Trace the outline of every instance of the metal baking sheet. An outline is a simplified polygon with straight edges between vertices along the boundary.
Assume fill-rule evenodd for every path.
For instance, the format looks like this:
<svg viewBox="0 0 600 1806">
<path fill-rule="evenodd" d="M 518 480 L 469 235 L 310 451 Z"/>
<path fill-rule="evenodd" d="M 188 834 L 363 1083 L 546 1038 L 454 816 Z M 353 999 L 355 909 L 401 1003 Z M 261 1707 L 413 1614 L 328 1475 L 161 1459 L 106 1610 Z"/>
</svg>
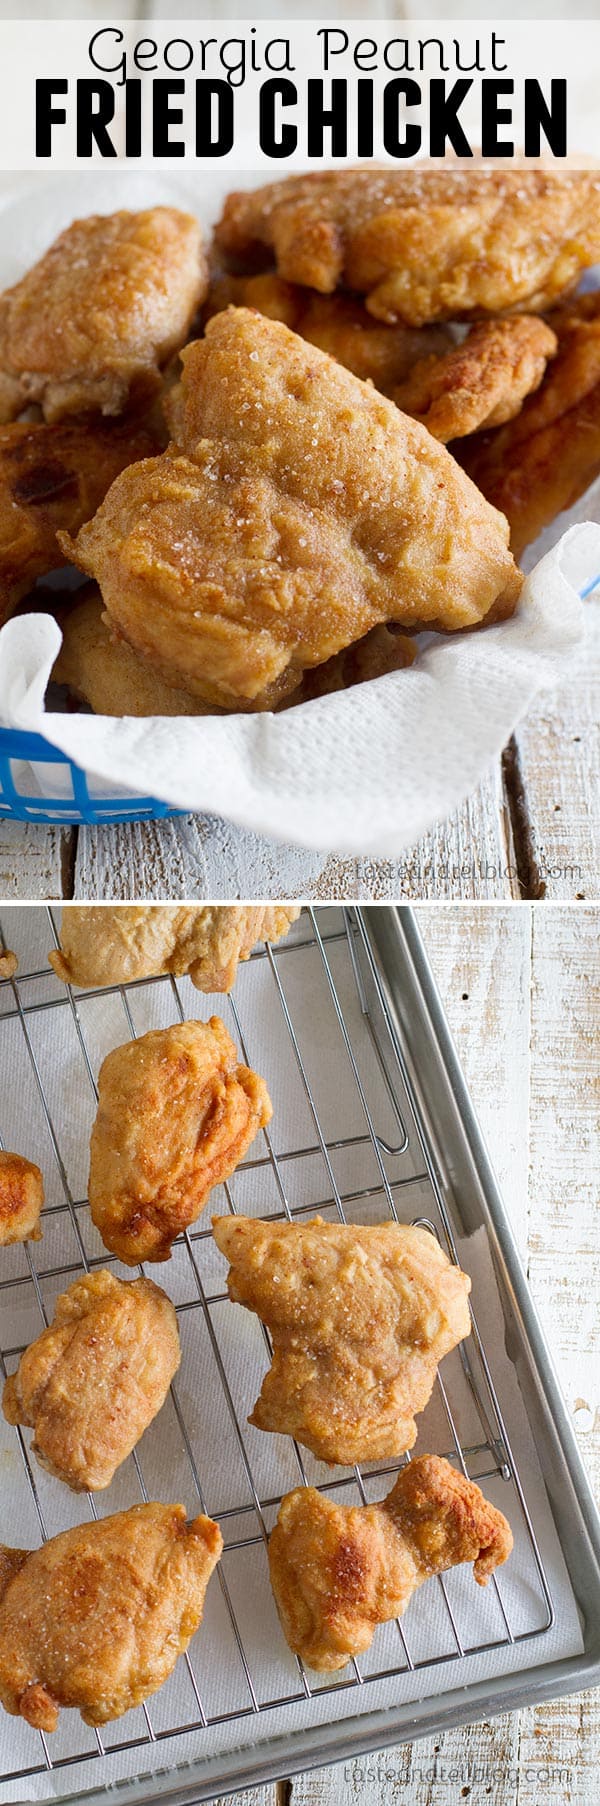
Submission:
<svg viewBox="0 0 600 1806">
<path fill-rule="evenodd" d="M 2 1426 L 0 1448 L 4 1479 L 0 1536 L 30 1546 L 89 1515 L 103 1516 L 146 1497 L 181 1498 L 191 1514 L 205 1508 L 221 1523 L 226 1552 L 209 1590 L 204 1624 L 169 1683 L 140 1710 L 95 1733 L 68 1711 L 51 1739 L 2 1714 L 0 1725 L 0 1802 L 37 1798 L 102 1800 L 117 1783 L 123 1801 L 200 1801 L 226 1791 L 590 1684 L 599 1677 L 600 1543 L 598 1520 L 411 911 L 386 907 L 342 911 L 332 907 L 304 911 L 290 938 L 274 949 L 260 948 L 240 972 L 231 998 L 201 998 L 188 981 L 158 980 L 86 993 L 61 987 L 45 963 L 60 918 L 39 908 L 3 910 L 3 935 L 21 956 L 16 980 L 0 986 L 1 1138 L 42 1165 L 47 1195 L 42 1242 L 1 1252 L 0 1341 L 3 1371 L 13 1371 L 21 1350 L 52 1314 L 55 1298 L 87 1265 L 120 1265 L 108 1258 L 90 1221 L 86 1197 L 88 1144 L 99 1064 L 111 1045 L 181 1017 L 221 1013 L 246 1058 L 266 1077 L 274 1102 L 273 1122 L 210 1208 L 299 1220 L 319 1210 L 328 1219 L 423 1221 L 472 1275 L 474 1324 L 471 1339 L 444 1361 L 430 1406 L 420 1419 L 416 1452 L 439 1452 L 463 1468 L 509 1516 L 515 1535 L 515 1555 L 483 1593 L 464 1569 L 428 1583 L 400 1621 L 380 1628 L 367 1655 L 334 1678 L 307 1673 L 285 1647 L 270 1591 L 264 1550 L 283 1492 L 305 1480 L 328 1489 L 344 1504 L 384 1496 L 400 1463 L 332 1471 L 284 1438 L 263 1436 L 246 1423 L 268 1356 L 267 1339 L 256 1319 L 227 1301 L 222 1262 L 204 1217 L 175 1246 L 172 1261 L 151 1271 L 177 1304 L 184 1360 L 168 1403 L 107 1491 L 86 1500 L 46 1475 L 29 1456 L 30 1435 Z"/>
</svg>

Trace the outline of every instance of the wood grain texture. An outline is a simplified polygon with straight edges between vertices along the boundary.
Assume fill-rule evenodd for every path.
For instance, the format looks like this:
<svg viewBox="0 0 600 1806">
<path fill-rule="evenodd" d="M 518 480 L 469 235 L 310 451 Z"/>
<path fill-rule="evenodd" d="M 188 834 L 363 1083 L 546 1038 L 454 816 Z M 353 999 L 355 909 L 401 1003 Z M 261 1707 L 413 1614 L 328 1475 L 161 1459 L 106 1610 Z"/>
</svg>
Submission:
<svg viewBox="0 0 600 1806">
<path fill-rule="evenodd" d="M 600 1482 L 600 1402 L 598 1396 L 598 1306 L 600 1299 L 597 1138 L 600 1073 L 598 1042 L 600 959 L 598 910 L 526 905 L 489 908 L 465 904 L 458 907 L 417 909 L 417 917 L 471 1093 L 501 1185 L 583 1453 L 593 1477 Z M 461 1798 L 507 1806 L 560 1806 L 596 1806 L 600 1755 L 600 1694 L 590 1692 L 338 1767 L 295 1777 L 291 1789 L 291 1806 L 401 1806 L 454 1806 Z"/>
<path fill-rule="evenodd" d="M 515 737 L 525 798 L 527 836 L 534 881 L 539 883 L 540 893 L 554 899 L 592 899 L 598 896 L 600 865 L 600 716 L 598 704 L 600 693 L 600 602 L 591 602 L 585 642 L 561 690 L 547 694 L 534 706 Z"/>
<path fill-rule="evenodd" d="M 440 824 L 398 861 L 343 860 L 275 843 L 214 818 L 190 815 L 166 821 L 79 829 L 73 891 L 76 898 L 261 899 L 292 898 L 350 900 L 370 898 L 382 900 L 444 896 L 504 899 L 518 893 L 517 868 L 501 772 L 499 766 L 444 826 Z"/>
<path fill-rule="evenodd" d="M 70 895 L 72 888 L 72 870 L 75 841 L 73 829 L 12 822 L 2 819 L 0 823 L 0 898 L 24 901 L 32 899 L 47 901 Z"/>
<path fill-rule="evenodd" d="M 280 845 L 211 817 L 189 815 L 168 820 L 79 830 L 73 893 L 78 898 L 218 899 L 281 899 L 304 898 L 315 896 L 325 861 L 323 856 Z"/>
</svg>

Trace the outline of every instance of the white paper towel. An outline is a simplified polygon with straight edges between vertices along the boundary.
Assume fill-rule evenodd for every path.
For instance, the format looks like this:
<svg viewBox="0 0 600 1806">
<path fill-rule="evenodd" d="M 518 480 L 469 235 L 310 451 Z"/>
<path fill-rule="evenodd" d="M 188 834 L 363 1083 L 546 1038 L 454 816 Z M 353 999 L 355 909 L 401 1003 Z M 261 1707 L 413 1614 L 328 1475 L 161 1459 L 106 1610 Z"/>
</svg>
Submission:
<svg viewBox="0 0 600 1806">
<path fill-rule="evenodd" d="M 584 612 L 576 594 L 600 572 L 600 527 L 592 522 L 570 530 L 529 576 L 513 620 L 464 636 L 423 636 L 418 659 L 412 668 L 273 716 L 125 719 L 44 712 L 44 693 L 61 639 L 51 617 L 20 617 L 0 631 L 0 721 L 8 726 L 39 732 L 95 777 L 94 794 L 115 795 L 126 772 L 128 789 L 178 807 L 218 815 L 255 832 L 316 850 L 392 858 L 455 808 L 479 782 L 540 690 L 557 685 L 584 630 Z M 215 177 L 207 206 L 202 179 L 189 175 L 175 179 L 119 171 L 93 179 L 61 175 L 40 183 L 4 204 L 0 242 L 0 286 L 17 275 L 78 212 L 169 201 L 194 207 L 205 226 L 218 215 L 224 193 L 233 185 L 230 171 Z M 57 772 L 57 794 L 69 794 L 67 773 Z M 235 173 L 235 184 L 252 182 L 252 172 Z"/>
<path fill-rule="evenodd" d="M 479 782 L 540 689 L 558 684 L 583 631 L 584 611 L 576 590 L 600 571 L 600 527 L 592 523 L 571 529 L 528 578 L 514 619 L 474 634 L 429 638 L 413 667 L 278 715 L 140 719 L 45 713 L 43 696 L 60 643 L 60 631 L 50 616 L 24 616 L 7 623 L 0 635 L 0 719 L 8 726 L 42 733 L 78 764 L 95 774 L 113 795 L 126 772 L 129 788 L 179 807 L 223 816 L 254 831 L 314 848 L 389 858 L 413 842 L 435 821 L 446 816 Z"/>
</svg>

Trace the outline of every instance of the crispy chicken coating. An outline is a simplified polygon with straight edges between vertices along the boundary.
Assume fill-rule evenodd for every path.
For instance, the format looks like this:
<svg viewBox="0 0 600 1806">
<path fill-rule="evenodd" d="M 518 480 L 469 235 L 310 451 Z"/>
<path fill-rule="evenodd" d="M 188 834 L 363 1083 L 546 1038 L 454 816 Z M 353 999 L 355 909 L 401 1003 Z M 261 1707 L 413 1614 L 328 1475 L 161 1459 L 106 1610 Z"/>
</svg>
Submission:
<svg viewBox="0 0 600 1806">
<path fill-rule="evenodd" d="M 298 687 L 304 669 L 319 665 L 382 621 L 456 629 L 512 613 L 522 581 L 507 548 L 507 523 L 487 507 L 443 447 L 367 385 L 279 323 L 242 309 L 230 309 L 209 321 L 206 338 L 185 348 L 183 378 L 166 403 L 175 443 L 161 458 L 135 464 L 117 480 L 95 517 L 73 541 L 63 535 L 62 546 L 100 585 L 108 614 L 117 632 L 170 683 L 181 685 L 205 702 L 233 708 L 273 706 Z"/>
<path fill-rule="evenodd" d="M 556 335 L 542 319 L 533 315 L 522 315 L 502 320 L 486 321 L 472 327 L 463 343 L 442 354 L 427 356 L 415 363 L 408 375 L 393 391 L 392 398 L 401 409 L 421 421 L 433 436 L 444 443 L 482 428 L 500 425 L 519 413 L 526 395 L 538 388 L 549 360 L 557 349 Z"/>
<path fill-rule="evenodd" d="M 427 354 L 443 355 L 453 344 L 447 327 L 437 325 L 417 330 L 403 326 L 389 326 L 374 319 L 358 299 L 347 294 L 321 295 L 284 280 L 272 272 L 246 276 L 219 275 L 211 285 L 205 310 L 206 319 L 232 304 L 255 309 L 260 313 L 283 323 L 301 337 L 327 353 L 364 381 L 370 381 L 384 394 L 391 394 L 393 387 L 405 378 L 416 361 Z"/>
<path fill-rule="evenodd" d="M 550 322 L 558 340 L 558 353 L 549 366 L 539 390 L 528 398 L 517 418 L 498 431 L 483 434 L 456 450 L 461 462 L 489 500 L 503 511 L 510 524 L 512 549 L 517 557 L 562 510 L 570 508 L 600 473 L 600 294 L 595 291 L 552 313 Z"/>
<path fill-rule="evenodd" d="M 160 448 L 162 438 L 142 419 L 130 416 L 118 421 L 76 418 L 54 424 L 16 422 L 0 428 L 0 626 L 40 577 L 66 562 L 56 536 L 58 528 L 74 533 L 94 514 L 116 476 L 133 461 L 150 456 Z"/>
<path fill-rule="evenodd" d="M 10 421 L 31 402 L 39 403 L 48 422 L 68 414 L 99 410 L 106 414 L 120 414 L 131 400 L 147 397 L 159 385 L 160 369 L 185 339 L 207 286 L 207 264 L 196 218 L 171 207 L 158 207 L 139 212 L 119 212 L 77 220 L 57 238 L 39 262 L 13 287 L 0 296 L 0 421 Z"/>
<path fill-rule="evenodd" d="M 537 312 L 551 305 L 600 254 L 600 177 L 597 172 L 523 168 L 499 169 L 476 164 L 460 169 L 429 164 L 402 170 L 364 166 L 303 174 L 228 196 L 215 236 L 221 254 L 246 271 L 274 261 L 281 277 L 329 295 L 341 285 L 365 295 L 367 310 L 380 320 L 418 326 L 437 319 L 458 319 L 519 309 Z"/>
<path fill-rule="evenodd" d="M 400 1473 L 388 1497 L 379 1504 L 345 1508 L 313 1488 L 298 1488 L 283 1499 L 269 1546 L 270 1577 L 284 1632 L 291 1649 L 316 1671 L 337 1671 L 370 1646 L 376 1626 L 403 1614 L 415 1590 L 430 1577 L 472 1560 L 475 1580 L 482 1586 L 511 1552 L 513 1540 L 508 1522 L 500 1511 L 486 1501 L 479 1488 L 442 1458 L 426 1456 L 411 1461 Z"/>
<path fill-rule="evenodd" d="M 91 1216 L 107 1248 L 127 1265 L 168 1259 L 174 1238 L 198 1218 L 213 1187 L 230 1177 L 260 1129 L 270 1121 L 272 1108 L 264 1080 L 237 1060 L 236 1049 L 220 1018 L 212 1017 L 209 1022 L 185 1021 L 117 1047 L 106 1057 L 100 1070 L 98 1114 L 92 1131 L 89 1188 Z"/>
<path fill-rule="evenodd" d="M 41 1465 L 76 1491 L 104 1489 L 163 1404 L 181 1358 L 175 1309 L 163 1290 L 145 1277 L 125 1283 L 105 1268 L 78 1279 L 57 1299 L 53 1322 L 22 1355 L 17 1372 L 6 1380 L 1 1407 L 8 1422 L 34 1428 L 33 1451 Z"/>
<path fill-rule="evenodd" d="M 44 1189 L 41 1171 L 36 1165 L 18 1154 L 0 1150 L 0 1245 L 40 1239 L 42 1233 L 39 1220 L 44 1200 Z"/>
<path fill-rule="evenodd" d="M 67 687 L 73 697 L 90 705 L 94 712 L 115 717 L 198 716 L 207 712 L 198 698 L 168 683 L 138 657 L 131 647 L 111 631 L 100 593 L 95 584 L 85 584 L 78 602 L 67 611 L 61 622 L 62 644 L 51 674 L 51 681 Z"/>
<path fill-rule="evenodd" d="M 333 1225 L 317 1218 L 303 1224 L 275 1223 L 234 1216 L 212 1219 L 215 1241 L 230 1263 L 228 1282 L 229 1298 L 254 1311 L 270 1331 L 274 1355 L 249 1421 L 260 1429 L 292 1435 L 322 1461 L 345 1465 L 395 1456 L 412 1447 L 416 1437 L 415 1413 L 422 1410 L 430 1397 L 440 1359 L 470 1333 L 469 1278 L 449 1261 L 431 1232 L 390 1222 L 376 1226 Z"/>
<path fill-rule="evenodd" d="M 60 951 L 50 951 L 48 958 L 56 974 L 66 983 L 87 987 L 126 983 L 168 973 L 179 975 L 187 973 L 195 987 L 204 992 L 228 992 L 233 988 L 240 960 L 247 960 L 259 939 L 275 943 L 285 935 L 300 913 L 300 906 L 228 905 L 147 905 L 104 907 L 63 905 Z"/>
<path fill-rule="evenodd" d="M 67 1530 L 34 1552 L 0 1549 L 0 1699 L 6 1711 L 49 1733 L 57 1728 L 60 1707 L 77 1707 L 86 1724 L 99 1725 L 123 1715 L 158 1690 L 173 1670 L 201 1622 L 206 1587 L 224 1546 L 217 1524 L 203 1515 L 187 1523 L 184 1506 L 149 1503 Z"/>
<path fill-rule="evenodd" d="M 16 955 L 11 951 L 7 949 L 0 950 L 0 980 L 8 980 L 12 978 L 16 972 L 18 967 L 18 960 Z"/>
<path fill-rule="evenodd" d="M 193 715 L 224 712 L 166 683 L 123 641 L 112 634 L 97 585 L 86 584 L 80 602 L 68 610 L 62 624 L 63 642 L 52 672 L 52 681 L 67 686 L 73 696 L 89 704 L 96 713 L 118 716 Z M 300 686 L 278 707 L 294 706 L 411 665 L 417 654 L 416 643 L 400 630 L 380 625 L 347 649 L 304 674 Z"/>
<path fill-rule="evenodd" d="M 414 663 L 418 650 L 416 643 L 398 628 L 379 625 L 362 638 L 323 664 L 305 672 L 300 686 L 280 707 L 288 707 L 350 688 L 357 684 L 373 680 L 394 671 L 408 668 Z"/>
</svg>

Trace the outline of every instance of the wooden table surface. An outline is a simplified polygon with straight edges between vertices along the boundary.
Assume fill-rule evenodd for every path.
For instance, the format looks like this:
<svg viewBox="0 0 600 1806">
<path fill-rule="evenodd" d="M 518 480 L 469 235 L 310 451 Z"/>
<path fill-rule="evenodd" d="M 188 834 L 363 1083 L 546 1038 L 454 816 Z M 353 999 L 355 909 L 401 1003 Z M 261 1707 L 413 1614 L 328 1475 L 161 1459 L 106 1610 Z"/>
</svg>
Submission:
<svg viewBox="0 0 600 1806">
<path fill-rule="evenodd" d="M 417 910 L 419 923 L 479 1118 L 496 1168 L 581 1449 L 595 1484 L 600 1489 L 600 1257 L 597 1144 L 600 1077 L 597 1024 L 600 1001 L 600 953 L 597 909 L 464 906 Z M 585 1806 L 596 1806 L 600 1760 L 600 1692 L 589 1692 L 357 1762 L 301 1775 L 279 1785 L 235 1795 L 231 1806 L 423 1806 L 452 1806 L 463 1800 L 499 1806 Z"/>
</svg>

